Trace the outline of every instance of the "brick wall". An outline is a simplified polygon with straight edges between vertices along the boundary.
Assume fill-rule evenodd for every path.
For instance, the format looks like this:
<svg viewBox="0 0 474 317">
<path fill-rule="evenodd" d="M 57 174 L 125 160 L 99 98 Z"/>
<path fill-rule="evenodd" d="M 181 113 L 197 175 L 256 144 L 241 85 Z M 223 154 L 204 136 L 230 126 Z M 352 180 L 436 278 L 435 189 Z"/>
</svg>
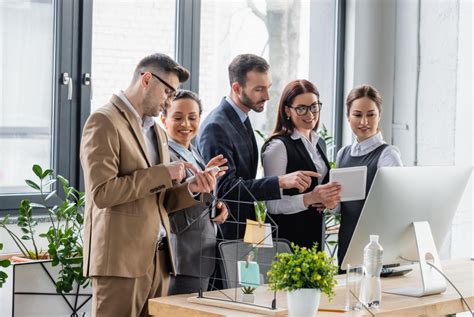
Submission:
<svg viewBox="0 0 474 317">
<path fill-rule="evenodd" d="M 140 59 L 149 54 L 159 52 L 167 54 L 174 58 L 175 34 L 175 0 L 119 0 L 102 0 L 94 2 L 93 17 L 92 62 L 93 91 L 92 111 L 107 102 L 112 94 L 127 87 L 132 77 L 133 70 Z"/>
</svg>

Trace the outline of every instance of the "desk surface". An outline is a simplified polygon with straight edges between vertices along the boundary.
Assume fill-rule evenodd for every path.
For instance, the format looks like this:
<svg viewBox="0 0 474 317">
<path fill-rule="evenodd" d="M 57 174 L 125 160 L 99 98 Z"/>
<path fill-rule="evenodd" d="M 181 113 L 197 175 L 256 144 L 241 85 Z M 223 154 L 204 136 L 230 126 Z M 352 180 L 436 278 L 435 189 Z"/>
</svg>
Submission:
<svg viewBox="0 0 474 317">
<path fill-rule="evenodd" d="M 418 298 L 382 293 L 382 302 L 379 310 L 372 310 L 375 316 L 417 316 L 422 315 L 437 316 L 466 311 L 467 309 L 452 286 L 448 284 L 445 293 Z M 262 315 L 187 302 L 187 298 L 193 295 L 187 294 L 151 299 L 149 303 L 149 311 L 151 315 L 184 317 L 219 316 L 243 316 L 264 316 Z M 443 262 L 443 271 L 463 294 L 470 306 L 474 309 L 474 261 L 463 259 Z M 415 287 L 419 285 L 419 271 L 416 269 L 405 276 L 389 278 L 382 278 L 382 289 L 402 287 Z M 336 295 L 330 303 L 326 296 L 322 294 L 320 308 L 333 308 L 340 309 L 344 307 L 345 301 L 345 286 L 340 286 L 335 289 Z M 265 287 L 259 287 L 256 293 L 256 300 L 269 306 L 273 294 Z M 366 310 L 357 312 L 335 313 L 319 312 L 317 316 L 371 316 Z M 285 292 L 277 292 L 277 306 L 283 308 L 287 307 Z M 233 290 L 226 291 L 234 294 Z M 209 292 L 205 294 L 211 294 L 216 292 Z"/>
</svg>

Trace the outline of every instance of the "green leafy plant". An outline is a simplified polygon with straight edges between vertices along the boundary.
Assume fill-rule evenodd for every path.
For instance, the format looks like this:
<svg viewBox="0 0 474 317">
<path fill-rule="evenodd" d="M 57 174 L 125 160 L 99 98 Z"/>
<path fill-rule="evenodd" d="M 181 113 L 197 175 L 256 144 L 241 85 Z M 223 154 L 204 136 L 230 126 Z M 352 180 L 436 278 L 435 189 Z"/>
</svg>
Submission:
<svg viewBox="0 0 474 317">
<path fill-rule="evenodd" d="M 33 216 L 33 209 L 46 210 L 51 224 L 46 232 L 39 234 L 39 237 L 47 239 L 48 243 L 47 257 L 52 260 L 52 266 L 60 266 L 59 275 L 56 281 L 56 289 L 58 293 L 67 293 L 71 291 L 75 282 L 85 287 L 89 284 L 89 279 L 84 277 L 82 271 L 83 242 L 82 238 L 83 222 L 83 211 L 85 200 L 84 193 L 79 191 L 70 185 L 68 180 L 60 175 L 54 176 L 54 172 L 51 168 L 43 170 L 39 165 L 34 165 L 32 169 L 39 180 L 35 181 L 29 180 L 25 181 L 29 187 L 39 192 L 42 199 L 42 204 L 33 203 L 26 199 L 21 201 L 19 208 L 18 224 L 24 236 L 19 237 L 7 227 L 8 215 L 0 222 L 0 228 L 6 230 L 25 258 L 36 259 L 44 258 L 36 243 L 36 230 L 37 222 Z M 56 195 L 57 191 L 48 191 L 49 187 L 55 183 L 59 183 L 57 187 L 62 190 L 63 195 Z M 33 250 L 27 247 L 27 241 L 31 244 Z"/>
<path fill-rule="evenodd" d="M 33 219 L 32 214 L 33 209 L 30 204 L 30 200 L 22 200 L 19 207 L 19 214 L 17 220 L 17 225 L 21 230 L 23 235 L 20 237 L 13 232 L 7 225 L 9 222 L 9 215 L 6 215 L 0 222 L 0 228 L 4 229 L 10 236 L 14 242 L 17 246 L 23 257 L 30 259 L 40 259 L 44 258 L 44 253 L 42 250 L 38 250 L 35 238 L 36 227 L 38 223 Z M 29 249 L 26 244 L 28 240 L 32 244 L 33 250 Z"/>
<path fill-rule="evenodd" d="M 246 286 L 244 286 L 240 289 L 242 289 L 243 294 L 253 294 L 256 289 L 256 287 Z"/>
<path fill-rule="evenodd" d="M 335 259 L 329 257 L 325 252 L 317 250 L 317 244 L 315 243 L 312 248 L 300 247 L 292 243 L 293 253 L 278 253 L 276 257 L 276 261 L 273 261 L 270 269 L 267 273 L 269 286 L 271 290 L 275 291 L 279 290 L 292 291 L 303 288 L 310 288 L 319 289 L 331 299 L 334 295 L 334 288 L 336 284 L 335 276 L 338 271 L 337 265 L 333 264 Z"/>
<path fill-rule="evenodd" d="M 321 137 L 325 142 L 328 148 L 327 151 L 329 155 L 328 156 L 330 159 L 335 148 L 334 139 L 329 133 L 326 126 L 322 124 L 317 133 L 319 137 Z M 331 169 L 336 168 L 336 163 L 333 161 L 329 161 L 329 164 Z"/>
<path fill-rule="evenodd" d="M 337 235 L 339 229 L 341 218 L 341 214 L 336 214 L 329 212 L 329 209 L 325 209 L 324 216 L 326 239 L 325 238 L 326 249 L 331 257 L 335 256 L 337 251 L 338 243 L 337 239 L 332 241 L 329 237 L 333 235 Z"/>
<path fill-rule="evenodd" d="M 262 142 L 266 142 L 268 138 L 268 136 L 264 134 L 261 130 L 255 129 L 255 131 L 259 137 L 264 141 Z"/>
<path fill-rule="evenodd" d="M 5 272 L 1 271 L 0 272 L 0 286 L 1 288 L 6 281 L 6 279 L 8 276 Z M 9 260 L 7 259 L 3 259 L 5 260 L 0 260 L 0 267 L 6 268 L 11 264 Z M 4 244 L 0 243 L 0 251 L 3 250 L 3 245 Z"/>
<path fill-rule="evenodd" d="M 266 206 L 264 202 L 260 201 L 256 201 L 255 203 L 254 201 L 254 205 L 256 220 L 261 223 L 264 223 L 266 219 Z"/>
<path fill-rule="evenodd" d="M 334 256 L 336 253 L 338 245 L 338 241 L 328 239 L 329 236 L 337 233 L 340 223 L 341 215 L 332 213 L 329 209 L 325 209 L 324 214 L 325 230 L 327 235 L 325 241 L 326 246 L 330 256 Z M 325 142 L 328 148 L 328 156 L 329 158 L 333 157 L 333 152 L 335 148 L 334 139 L 329 133 L 327 128 L 323 123 L 318 131 L 318 136 L 322 138 Z M 333 161 L 329 161 L 329 165 L 331 169 L 335 169 L 337 164 Z"/>
</svg>

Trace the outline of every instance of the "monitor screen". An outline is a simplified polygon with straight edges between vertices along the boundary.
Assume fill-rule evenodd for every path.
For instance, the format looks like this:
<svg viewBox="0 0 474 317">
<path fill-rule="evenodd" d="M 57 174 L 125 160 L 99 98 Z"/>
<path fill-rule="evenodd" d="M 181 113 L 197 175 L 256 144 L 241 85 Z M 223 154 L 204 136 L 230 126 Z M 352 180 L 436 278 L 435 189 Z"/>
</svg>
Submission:
<svg viewBox="0 0 474 317">
<path fill-rule="evenodd" d="M 473 167 L 441 166 L 431 166 L 427 167 L 383 167 L 379 169 L 368 194 L 362 211 L 342 264 L 342 269 L 346 269 L 347 264 L 363 264 L 363 248 L 369 241 L 369 234 L 379 235 L 379 242 L 384 249 L 383 260 L 384 265 L 413 261 L 417 259 L 416 246 L 412 222 L 425 221 L 429 223 L 436 246 L 439 251 L 451 227 L 452 220 L 464 192 L 473 169 Z"/>
</svg>

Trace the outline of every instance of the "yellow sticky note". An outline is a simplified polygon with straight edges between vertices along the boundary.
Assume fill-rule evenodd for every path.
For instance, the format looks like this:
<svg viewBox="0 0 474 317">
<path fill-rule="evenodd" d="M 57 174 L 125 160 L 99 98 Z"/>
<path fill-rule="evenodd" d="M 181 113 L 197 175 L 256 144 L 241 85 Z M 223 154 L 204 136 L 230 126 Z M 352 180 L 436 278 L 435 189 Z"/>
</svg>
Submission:
<svg viewBox="0 0 474 317">
<path fill-rule="evenodd" d="M 262 243 L 265 238 L 265 228 L 264 224 L 259 223 L 259 222 L 248 219 L 246 221 L 246 226 L 244 238 L 244 242 L 247 243 L 254 244 L 258 244 Z"/>
</svg>

